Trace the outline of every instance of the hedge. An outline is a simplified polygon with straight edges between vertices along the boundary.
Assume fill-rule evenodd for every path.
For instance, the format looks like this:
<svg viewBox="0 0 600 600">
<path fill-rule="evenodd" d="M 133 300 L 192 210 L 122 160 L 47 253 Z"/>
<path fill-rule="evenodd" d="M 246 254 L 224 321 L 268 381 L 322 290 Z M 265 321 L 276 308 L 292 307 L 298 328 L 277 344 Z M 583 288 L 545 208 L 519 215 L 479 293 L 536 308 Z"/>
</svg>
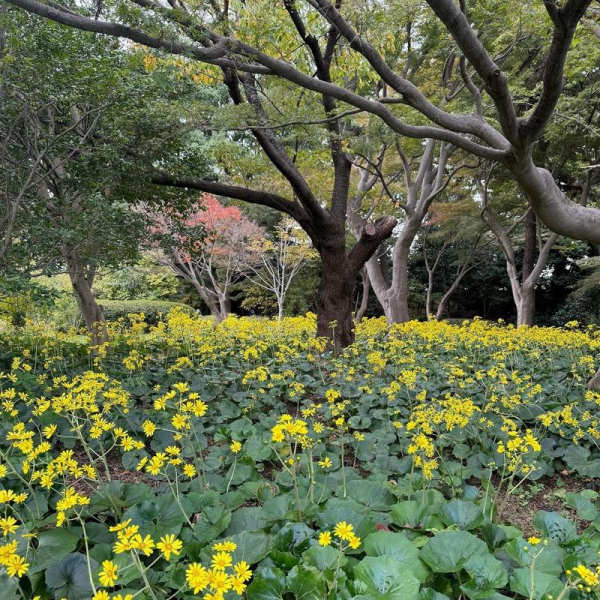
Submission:
<svg viewBox="0 0 600 600">
<path fill-rule="evenodd" d="M 144 313 L 147 322 L 151 324 L 156 324 L 159 320 L 161 315 L 165 315 L 174 308 L 180 308 L 191 314 L 195 313 L 194 309 L 188 305 L 182 303 L 157 300 L 109 300 L 99 299 L 98 303 L 102 306 L 105 317 L 108 321 L 114 321 L 120 318 L 126 318 L 128 314 L 136 313 Z"/>
</svg>

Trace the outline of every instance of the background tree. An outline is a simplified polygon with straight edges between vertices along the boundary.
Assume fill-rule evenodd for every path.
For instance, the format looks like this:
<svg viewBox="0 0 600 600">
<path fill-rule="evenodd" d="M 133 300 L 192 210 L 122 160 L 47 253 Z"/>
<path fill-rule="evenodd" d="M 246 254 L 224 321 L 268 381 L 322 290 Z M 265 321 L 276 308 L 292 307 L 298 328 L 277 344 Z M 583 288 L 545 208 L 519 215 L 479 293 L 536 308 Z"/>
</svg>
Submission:
<svg viewBox="0 0 600 600">
<path fill-rule="evenodd" d="M 247 268 L 254 274 L 253 283 L 274 294 L 276 299 L 278 321 L 283 318 L 284 305 L 286 296 L 295 277 L 307 262 L 316 258 L 316 254 L 312 248 L 308 239 L 291 219 L 283 219 L 275 228 L 273 233 L 267 237 L 256 241 L 253 248 L 256 253 L 250 256 L 251 261 L 246 263 Z"/>
<path fill-rule="evenodd" d="M 490 259 L 490 237 L 485 235 L 486 231 L 480 220 L 479 210 L 474 205 L 470 198 L 460 198 L 453 201 L 435 203 L 432 207 L 420 237 L 420 241 L 428 280 L 425 304 L 425 316 L 440 319 L 446 314 L 451 299 L 469 273 Z M 434 313 L 433 303 L 435 294 L 438 298 L 437 305 Z"/>
<path fill-rule="evenodd" d="M 260 259 L 259 241 L 264 235 L 264 229 L 248 219 L 236 206 L 224 206 L 213 195 L 205 194 L 202 199 L 184 212 L 168 209 L 159 212 L 146 209 L 145 213 L 150 220 L 150 232 L 154 247 L 153 255 L 158 263 L 169 267 L 173 272 L 193 285 L 217 322 L 224 320 L 230 311 L 230 294 L 232 285 L 249 271 L 249 265 L 256 265 Z"/>
</svg>

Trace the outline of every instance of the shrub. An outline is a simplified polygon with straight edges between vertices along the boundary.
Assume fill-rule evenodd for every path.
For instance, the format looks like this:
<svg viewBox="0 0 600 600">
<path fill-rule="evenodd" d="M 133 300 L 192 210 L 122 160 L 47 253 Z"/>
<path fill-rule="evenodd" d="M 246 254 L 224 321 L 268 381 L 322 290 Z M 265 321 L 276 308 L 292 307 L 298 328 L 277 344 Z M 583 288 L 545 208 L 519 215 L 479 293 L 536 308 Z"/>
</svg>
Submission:
<svg viewBox="0 0 600 600">
<path fill-rule="evenodd" d="M 126 318 L 128 314 L 137 313 L 144 313 L 146 322 L 154 325 L 159 321 L 161 315 L 165 315 L 171 310 L 175 308 L 179 308 L 189 312 L 191 315 L 195 312 L 193 308 L 185 304 L 174 302 L 154 300 L 98 300 L 104 311 L 105 316 L 108 321 L 114 321 L 120 318 Z"/>
</svg>

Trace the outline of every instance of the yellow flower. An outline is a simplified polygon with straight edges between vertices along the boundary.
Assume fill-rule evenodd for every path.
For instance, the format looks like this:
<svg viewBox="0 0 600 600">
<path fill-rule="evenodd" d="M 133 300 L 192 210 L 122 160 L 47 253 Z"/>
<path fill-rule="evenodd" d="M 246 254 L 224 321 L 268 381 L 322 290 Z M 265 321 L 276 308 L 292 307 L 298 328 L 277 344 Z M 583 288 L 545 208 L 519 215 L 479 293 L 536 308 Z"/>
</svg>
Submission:
<svg viewBox="0 0 600 600">
<path fill-rule="evenodd" d="M 170 534 L 160 538 L 159 542 L 156 546 L 157 548 L 163 555 L 166 560 L 170 560 L 171 554 L 178 556 L 183 545 L 183 544 L 180 540 L 176 539 L 175 535 Z"/>
<path fill-rule="evenodd" d="M 334 531 L 335 535 L 341 539 L 346 541 L 350 540 L 354 530 L 352 525 L 343 521 L 336 524 Z"/>
<path fill-rule="evenodd" d="M 361 542 L 360 538 L 354 535 L 352 535 L 348 540 L 349 544 L 352 549 L 357 549 L 361 546 Z"/>
<path fill-rule="evenodd" d="M 139 533 L 132 538 L 132 546 L 139 551 L 149 557 L 153 552 L 154 547 L 155 549 L 155 544 L 151 537 L 148 534 L 144 539 Z"/>
<path fill-rule="evenodd" d="M 191 479 L 191 478 L 195 477 L 197 471 L 194 465 L 188 464 L 187 464 L 183 467 L 183 471 L 184 475 Z"/>
<path fill-rule="evenodd" d="M 320 461 L 318 463 L 319 466 L 325 469 L 331 468 L 332 466 L 332 462 L 330 458 L 329 457 L 325 457 Z"/>
<path fill-rule="evenodd" d="M 15 554 L 11 556 L 8 560 L 6 565 L 6 569 L 8 573 L 11 577 L 15 575 L 20 578 L 24 574 L 27 572 L 29 565 L 30 564 L 26 563 L 24 558 Z"/>
<path fill-rule="evenodd" d="M 213 569 L 224 571 L 228 567 L 232 565 L 232 558 L 230 554 L 222 551 L 223 552 L 216 552 L 218 553 L 212 556 L 211 565 Z"/>
<path fill-rule="evenodd" d="M 328 546 L 331 544 L 332 540 L 332 536 L 330 532 L 326 531 L 319 534 L 318 543 L 321 546 Z"/>
<path fill-rule="evenodd" d="M 233 441 L 230 445 L 230 449 L 232 453 L 236 454 L 240 452 L 242 448 L 242 444 L 238 441 Z"/>
<path fill-rule="evenodd" d="M 189 586 L 195 595 L 207 588 L 209 583 L 209 574 L 206 568 L 198 563 L 191 563 L 186 571 L 186 580 Z"/>
<path fill-rule="evenodd" d="M 209 585 L 213 591 L 222 593 L 223 594 L 229 590 L 232 586 L 231 578 L 228 574 L 221 570 L 215 569 L 214 568 L 209 571 Z"/>
<path fill-rule="evenodd" d="M 55 424 L 47 426 L 43 429 L 43 436 L 48 439 L 52 437 L 52 435 L 56 432 L 57 428 L 57 427 L 58 426 Z"/>
<path fill-rule="evenodd" d="M 233 542 L 229 541 L 224 541 L 226 542 L 218 542 L 214 544 L 213 545 L 213 549 L 217 551 L 232 552 L 236 550 L 238 545 Z"/>
<path fill-rule="evenodd" d="M 113 587 L 117 579 L 117 574 L 118 566 L 110 560 L 105 560 L 102 564 L 103 569 L 99 572 L 99 580 L 102 585 L 106 587 Z"/>
<path fill-rule="evenodd" d="M 109 527 L 109 531 L 112 532 L 118 532 L 123 530 L 129 526 L 131 522 L 131 518 L 127 520 L 114 526 Z"/>
<path fill-rule="evenodd" d="M 0 519 L 0 527 L 5 537 L 12 533 L 16 532 L 19 526 L 16 520 L 13 517 L 10 516 Z"/>
<path fill-rule="evenodd" d="M 531 536 L 533 537 L 529 537 L 527 541 L 530 545 L 534 546 L 538 545 L 541 541 L 541 539 L 537 537 Z"/>
<path fill-rule="evenodd" d="M 106 590 L 100 590 L 96 592 L 96 593 L 92 598 L 92 600 L 108 600 L 111 598 Z"/>
<path fill-rule="evenodd" d="M 233 569 L 237 577 L 241 578 L 244 581 L 248 581 L 252 576 L 252 572 L 248 563 L 244 561 L 241 561 L 233 566 Z"/>
<path fill-rule="evenodd" d="M 600 584 L 600 576 L 592 571 L 588 568 L 583 565 L 577 565 L 574 569 L 579 576 L 587 585 L 592 587 L 596 586 Z"/>
</svg>

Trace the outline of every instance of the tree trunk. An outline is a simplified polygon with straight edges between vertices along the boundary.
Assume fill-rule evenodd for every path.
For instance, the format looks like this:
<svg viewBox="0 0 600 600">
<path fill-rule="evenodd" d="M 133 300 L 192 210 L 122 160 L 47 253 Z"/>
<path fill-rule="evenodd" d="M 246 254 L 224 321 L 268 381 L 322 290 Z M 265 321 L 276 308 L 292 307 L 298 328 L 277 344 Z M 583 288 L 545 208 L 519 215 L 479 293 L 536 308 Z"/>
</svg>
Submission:
<svg viewBox="0 0 600 600">
<path fill-rule="evenodd" d="M 425 306 L 427 320 L 431 318 L 432 312 L 432 298 L 434 282 L 434 271 L 429 269 L 428 276 L 428 285 L 426 295 L 426 301 Z M 440 307 L 438 305 L 438 312 Z M 436 316 L 437 319 L 437 313 Z"/>
<path fill-rule="evenodd" d="M 594 377 L 589 381 L 588 385 L 589 389 L 600 391 L 600 368 L 599 368 Z"/>
<path fill-rule="evenodd" d="M 219 294 L 218 299 L 219 307 L 216 315 L 215 316 L 217 323 L 219 323 L 225 320 L 230 312 L 231 308 L 231 304 L 229 299 L 227 296 Z"/>
<path fill-rule="evenodd" d="M 405 229 L 396 242 L 393 254 L 393 276 L 392 283 L 386 295 L 384 310 L 389 324 L 406 322 L 410 320 L 408 297 L 409 286 L 408 281 L 408 267 L 410 248 L 420 225 L 420 221 L 418 226 L 405 224 Z"/>
<path fill-rule="evenodd" d="M 349 266 L 343 247 L 338 249 L 328 249 L 320 251 L 322 264 L 321 280 L 315 303 L 317 310 L 317 336 L 330 339 L 329 348 L 336 352 L 354 342 L 354 325 L 352 315 L 352 302 L 357 272 Z"/>
<path fill-rule="evenodd" d="M 362 292 L 361 303 L 356 313 L 355 318 L 357 322 L 360 322 L 363 318 L 367 309 L 371 286 L 369 277 L 366 266 L 362 270 Z"/>
<path fill-rule="evenodd" d="M 278 304 L 278 321 L 281 321 L 283 318 L 283 310 L 284 308 L 283 303 L 283 299 L 278 298 L 277 300 Z"/>
<path fill-rule="evenodd" d="M 521 294 L 519 303 L 517 305 L 517 326 L 533 326 L 535 321 L 535 286 L 521 285 Z"/>
<path fill-rule="evenodd" d="M 536 261 L 537 239 L 537 219 L 534 211 L 530 209 L 528 215 L 525 228 L 524 247 L 522 271 L 521 281 L 526 281 L 534 269 Z"/>
<path fill-rule="evenodd" d="M 77 303 L 88 330 L 92 337 L 92 346 L 98 346 L 108 341 L 108 332 L 105 317 L 101 306 L 97 303 L 92 290 L 93 277 L 88 276 L 85 267 L 79 263 L 74 252 L 67 250 L 63 252 L 67 267 L 67 271 L 76 296 Z"/>
</svg>

